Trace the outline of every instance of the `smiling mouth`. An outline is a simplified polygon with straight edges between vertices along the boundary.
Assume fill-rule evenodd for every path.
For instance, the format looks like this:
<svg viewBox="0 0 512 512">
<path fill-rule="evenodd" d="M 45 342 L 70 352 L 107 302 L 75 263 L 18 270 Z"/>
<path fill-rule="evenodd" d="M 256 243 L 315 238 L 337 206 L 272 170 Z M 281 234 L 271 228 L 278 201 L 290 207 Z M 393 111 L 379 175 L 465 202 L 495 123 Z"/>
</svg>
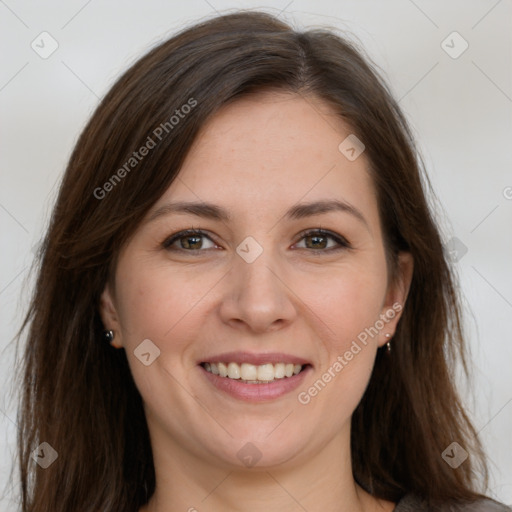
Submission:
<svg viewBox="0 0 512 512">
<path fill-rule="evenodd" d="M 239 364 L 234 362 L 204 362 L 200 364 L 207 372 L 228 379 L 237 380 L 249 384 L 263 384 L 282 379 L 286 379 L 298 374 L 306 369 L 311 364 L 276 363 L 274 364 L 270 363 L 259 365 L 255 365 L 248 363 Z"/>
</svg>

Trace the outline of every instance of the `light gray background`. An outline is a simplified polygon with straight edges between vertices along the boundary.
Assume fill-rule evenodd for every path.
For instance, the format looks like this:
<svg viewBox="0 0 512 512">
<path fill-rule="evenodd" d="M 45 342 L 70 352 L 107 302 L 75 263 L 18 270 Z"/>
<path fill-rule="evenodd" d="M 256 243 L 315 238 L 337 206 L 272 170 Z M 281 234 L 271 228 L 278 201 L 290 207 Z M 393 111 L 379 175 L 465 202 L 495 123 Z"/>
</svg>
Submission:
<svg viewBox="0 0 512 512">
<path fill-rule="evenodd" d="M 148 49 L 193 21 L 235 8 L 262 8 L 300 26 L 329 25 L 351 32 L 383 71 L 414 129 L 432 181 L 444 209 L 439 216 L 446 243 L 455 236 L 467 249 L 467 254 L 458 253 L 459 261 L 453 263 L 461 277 L 474 370 L 474 397 L 464 392 L 473 418 L 491 459 L 490 495 L 512 505 L 512 338 L 509 327 L 512 318 L 511 229 L 512 225 L 511 120 L 512 105 L 511 62 L 512 6 L 510 0 L 451 1 L 401 0 L 386 1 L 280 0 L 264 3 L 194 0 L 185 3 L 153 0 L 147 2 L 86 0 L 36 2 L 15 0 L 0 1 L 0 34 L 3 60 L 0 71 L 1 153 L 0 221 L 1 231 L 0 301 L 0 387 L 0 510 L 14 510 L 17 472 L 9 479 L 11 465 L 15 454 L 16 401 L 10 397 L 14 348 L 12 340 L 27 302 L 31 283 L 28 271 L 33 258 L 33 251 L 45 228 L 60 179 L 73 146 L 88 117 L 117 76 Z M 44 30 L 50 33 L 60 46 L 51 56 L 43 60 L 30 46 Z M 455 30 L 469 43 L 469 48 L 455 60 L 440 45 Z M 447 40 L 453 52 L 462 47 L 453 37 Z"/>
</svg>

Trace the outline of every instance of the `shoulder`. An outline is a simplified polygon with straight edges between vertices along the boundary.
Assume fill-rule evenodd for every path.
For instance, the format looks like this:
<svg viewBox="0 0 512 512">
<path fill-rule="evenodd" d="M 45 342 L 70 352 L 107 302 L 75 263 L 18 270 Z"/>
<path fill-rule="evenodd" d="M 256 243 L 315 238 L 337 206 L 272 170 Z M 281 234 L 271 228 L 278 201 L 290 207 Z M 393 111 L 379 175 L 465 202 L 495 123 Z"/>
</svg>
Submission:
<svg viewBox="0 0 512 512">
<path fill-rule="evenodd" d="M 465 502 L 449 503 L 435 507 L 429 506 L 420 498 L 412 494 L 407 494 L 398 502 L 393 512 L 512 512 L 512 508 L 489 498 L 470 503 Z"/>
</svg>

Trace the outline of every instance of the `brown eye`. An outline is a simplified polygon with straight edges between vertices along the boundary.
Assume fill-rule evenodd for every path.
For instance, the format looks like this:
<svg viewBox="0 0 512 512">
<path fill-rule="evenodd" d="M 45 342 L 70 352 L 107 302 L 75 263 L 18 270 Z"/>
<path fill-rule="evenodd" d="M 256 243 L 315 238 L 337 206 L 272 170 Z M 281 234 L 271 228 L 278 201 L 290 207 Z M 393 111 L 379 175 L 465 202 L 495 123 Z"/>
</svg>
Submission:
<svg viewBox="0 0 512 512">
<path fill-rule="evenodd" d="M 311 230 L 306 232 L 301 232 L 301 240 L 305 240 L 305 249 L 316 250 L 324 250 L 323 252 L 342 249 L 351 247 L 348 241 L 342 236 L 322 230 Z M 334 245 L 329 246 L 329 240 L 334 241 Z"/>
<path fill-rule="evenodd" d="M 208 240 L 213 244 L 211 240 L 204 232 L 196 230 L 186 230 L 177 233 L 168 238 L 162 243 L 162 247 L 167 250 L 188 251 L 190 252 L 198 250 L 205 249 L 204 244 L 204 239 Z M 173 247 L 177 241 L 178 243 L 177 247 Z"/>
<path fill-rule="evenodd" d="M 301 240 L 305 240 L 305 247 L 298 247 L 315 252 L 328 252 L 351 248 L 350 244 L 343 236 L 320 229 L 306 231 L 300 234 Z M 207 234 L 200 230 L 189 229 L 178 232 L 172 235 L 162 243 L 162 247 L 169 251 L 180 251 L 191 252 L 211 249 L 214 247 L 205 247 L 205 240 L 215 246 L 215 244 Z"/>
</svg>

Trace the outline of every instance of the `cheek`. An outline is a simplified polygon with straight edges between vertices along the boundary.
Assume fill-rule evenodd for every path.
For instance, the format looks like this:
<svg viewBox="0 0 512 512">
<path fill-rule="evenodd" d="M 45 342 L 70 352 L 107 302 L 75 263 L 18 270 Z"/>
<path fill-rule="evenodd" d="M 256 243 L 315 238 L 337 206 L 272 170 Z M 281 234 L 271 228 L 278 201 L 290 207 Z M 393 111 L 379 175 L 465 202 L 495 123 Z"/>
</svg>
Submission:
<svg viewBox="0 0 512 512">
<path fill-rule="evenodd" d="M 200 299 L 206 294 L 204 286 L 214 287 L 212 279 L 198 277 L 197 273 L 180 273 L 161 266 L 133 262 L 128 266 L 119 266 L 118 294 L 119 300 L 118 309 L 123 342 L 131 372 L 139 390 L 145 401 L 155 410 L 162 406 L 164 411 L 169 400 L 178 403 L 179 389 L 175 389 L 173 376 L 184 382 L 191 359 L 191 351 L 194 347 L 191 339 L 198 338 L 198 331 L 202 325 L 197 316 L 201 308 Z M 140 357 L 149 350 L 151 363 L 147 367 Z M 149 344 L 141 345 L 144 340 L 150 340 L 154 345 Z M 184 409 L 188 395 L 186 395 L 182 404 Z M 168 388 L 166 392 L 162 393 L 162 388 Z"/>
<path fill-rule="evenodd" d="M 385 269 L 376 261 L 372 267 L 371 263 L 366 268 L 357 264 L 338 273 L 334 272 L 329 278 L 321 281 L 320 285 L 310 289 L 308 301 L 312 308 L 325 323 L 328 327 L 329 352 L 335 351 L 339 352 L 347 350 L 352 340 L 367 329 L 374 325 L 380 314 L 386 290 L 386 278 Z M 367 269 L 374 268 L 373 272 Z"/>
<path fill-rule="evenodd" d="M 387 284 L 386 266 L 377 258 L 362 265 L 357 264 L 333 274 L 330 280 L 324 282 L 322 287 L 315 288 L 314 311 L 328 328 L 323 329 L 322 346 L 319 355 L 321 364 L 313 386 L 305 391 L 304 402 L 311 400 L 311 410 L 318 408 L 318 414 L 328 413 L 337 418 L 336 424 L 343 423 L 350 416 L 362 397 L 371 376 L 376 353 L 379 330 L 375 328 L 381 312 Z"/>
<path fill-rule="evenodd" d="M 197 348 L 197 341 L 206 338 L 204 324 L 209 320 L 212 306 L 211 301 L 221 283 L 222 273 L 202 270 L 198 268 L 176 269 L 165 263 L 142 261 L 135 258 L 118 266 L 118 291 L 119 303 L 118 308 L 123 340 L 133 373 L 136 377 L 143 369 L 136 359 L 134 352 L 143 340 L 150 339 L 160 350 L 159 357 L 151 367 L 165 369 L 175 375 L 184 375 L 194 357 L 194 352 Z"/>
<path fill-rule="evenodd" d="M 123 332 L 127 337 L 126 342 L 131 345 L 140 340 L 147 338 L 161 341 L 168 336 L 172 336 L 172 332 L 178 328 L 180 323 L 194 307 L 201 295 L 199 288 L 203 289 L 197 276 L 193 281 L 188 280 L 178 273 L 173 271 L 141 263 L 140 265 L 132 265 L 133 272 L 123 272 L 124 268 L 120 266 L 119 277 L 119 314 Z"/>
</svg>

